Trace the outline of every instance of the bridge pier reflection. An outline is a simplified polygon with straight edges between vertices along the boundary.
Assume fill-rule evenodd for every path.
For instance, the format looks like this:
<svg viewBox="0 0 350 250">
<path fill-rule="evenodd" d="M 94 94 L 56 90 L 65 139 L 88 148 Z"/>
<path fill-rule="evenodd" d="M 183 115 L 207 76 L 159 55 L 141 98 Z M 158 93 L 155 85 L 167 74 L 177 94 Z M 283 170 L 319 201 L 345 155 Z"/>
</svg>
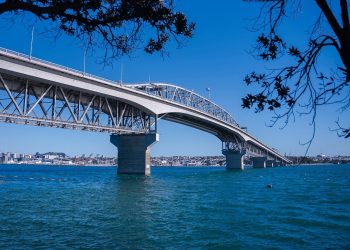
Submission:
<svg viewBox="0 0 350 250">
<path fill-rule="evenodd" d="M 110 142 L 118 148 L 118 163 L 117 174 L 135 174 L 150 175 L 151 171 L 150 166 L 150 151 L 151 145 L 158 141 L 159 141 L 159 134 L 155 133 L 149 134 L 112 134 L 110 137 Z"/>
<path fill-rule="evenodd" d="M 244 156 L 246 152 L 244 151 L 239 151 L 231 149 L 223 149 L 222 152 L 222 154 L 226 156 L 226 168 L 229 169 L 239 169 L 243 170 L 244 169 L 243 156 Z"/>
</svg>

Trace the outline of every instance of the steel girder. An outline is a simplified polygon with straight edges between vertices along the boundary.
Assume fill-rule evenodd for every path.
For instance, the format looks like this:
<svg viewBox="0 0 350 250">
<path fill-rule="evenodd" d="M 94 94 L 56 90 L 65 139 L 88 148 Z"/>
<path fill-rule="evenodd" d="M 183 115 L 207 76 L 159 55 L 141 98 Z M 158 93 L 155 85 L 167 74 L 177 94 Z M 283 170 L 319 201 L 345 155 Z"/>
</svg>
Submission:
<svg viewBox="0 0 350 250">
<path fill-rule="evenodd" d="M 157 131 L 157 120 L 162 118 L 171 120 L 175 114 L 160 113 L 160 117 L 148 110 L 143 109 L 142 105 L 137 107 L 123 102 L 128 98 L 114 97 L 107 92 L 97 94 L 92 90 L 85 90 L 81 87 L 75 86 L 63 88 L 58 81 L 53 85 L 42 82 L 46 79 L 34 81 L 14 77 L 23 74 L 6 75 L 8 66 L 5 61 L 6 68 L 0 78 L 0 121 L 55 127 L 88 130 L 101 132 L 120 133 L 152 133 Z M 123 85 L 159 98 L 191 108 L 229 125 L 235 129 L 243 130 L 229 113 L 211 101 L 193 92 L 174 85 L 163 83 L 142 83 L 144 84 Z M 286 162 L 290 161 L 254 138 L 247 135 L 248 139 L 230 131 L 218 126 L 212 128 L 213 123 L 209 123 L 203 126 L 194 123 L 190 125 L 216 135 L 223 141 L 223 148 L 245 152 L 250 156 L 266 155 L 270 158 L 277 157 Z M 105 79 L 36 58 L 30 57 L 20 53 L 0 48 L 1 56 L 22 61 L 34 62 L 42 67 L 69 74 L 86 77 L 95 81 L 110 84 L 116 84 L 116 82 Z M 188 117 L 182 120 L 183 124 L 188 124 Z M 174 121 L 179 122 L 178 117 Z M 51 81 L 49 77 L 46 81 Z"/>
<path fill-rule="evenodd" d="M 239 153 L 245 152 L 243 153 L 245 153 L 244 157 L 248 159 L 255 157 L 266 156 L 268 160 L 275 160 L 275 158 L 273 155 L 257 146 L 253 143 L 249 141 L 245 141 L 240 139 L 239 137 L 232 135 L 228 136 L 222 135 L 220 135 L 220 139 L 222 140 L 222 150 L 228 150 L 235 151 Z"/>
<path fill-rule="evenodd" d="M 220 120 L 231 125 L 239 127 L 239 125 L 229 113 L 219 106 L 210 100 L 199 95 L 193 92 L 177 86 L 169 84 L 161 83 L 150 83 L 146 84 L 137 84 L 127 85 L 136 89 L 141 90 L 151 95 L 157 96 L 169 101 L 179 103 L 183 105 L 187 106 L 205 113 Z"/>
<path fill-rule="evenodd" d="M 12 123 L 75 129 L 103 132 L 116 133 L 151 133 L 156 132 L 157 126 L 157 116 L 154 114 L 149 114 L 139 109 L 121 101 L 104 96 L 73 89 L 66 89 L 60 86 L 37 82 L 4 74 L 0 74 L 0 121 Z"/>
<path fill-rule="evenodd" d="M 151 95 L 154 95 L 173 102 L 179 103 L 184 105 L 206 113 L 214 117 L 231 125 L 235 126 L 240 127 L 239 125 L 229 113 L 219 106 L 211 101 L 193 92 L 177 86 L 169 84 L 161 83 L 144 83 L 140 84 L 133 84 L 128 86 L 145 92 Z M 245 141 L 237 136 L 230 134 L 225 134 L 221 133 L 218 137 L 222 140 L 222 149 L 235 151 L 240 152 L 247 152 L 245 157 L 249 158 L 264 155 L 268 157 L 268 159 L 273 159 L 273 157 L 259 147 L 250 142 Z"/>
</svg>

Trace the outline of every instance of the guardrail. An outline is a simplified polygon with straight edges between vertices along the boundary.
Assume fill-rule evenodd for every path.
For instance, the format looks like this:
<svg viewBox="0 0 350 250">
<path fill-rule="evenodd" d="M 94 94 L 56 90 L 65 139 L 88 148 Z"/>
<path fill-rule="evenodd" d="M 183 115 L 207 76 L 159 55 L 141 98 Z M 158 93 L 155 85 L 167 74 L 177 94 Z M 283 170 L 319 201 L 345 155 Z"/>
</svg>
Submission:
<svg viewBox="0 0 350 250">
<path fill-rule="evenodd" d="M 24 60 L 31 62 L 36 62 L 42 64 L 48 65 L 58 70 L 62 70 L 76 74 L 80 75 L 83 77 L 87 77 L 95 79 L 106 82 L 111 84 L 115 84 L 119 83 L 108 79 L 91 74 L 84 72 L 48 61 L 27 55 L 23 53 L 18 52 L 8 49 L 0 47 L 0 53 L 5 54 L 9 56 L 13 55 L 14 56 L 19 57 Z M 214 110 L 214 108 L 220 112 L 215 113 L 213 112 L 206 112 L 210 115 L 222 121 L 231 125 L 238 126 L 239 128 L 238 124 L 229 113 L 214 103 L 207 99 L 197 94 L 182 88 L 176 86 L 176 88 L 186 91 L 201 99 L 203 103 L 207 103 L 213 107 L 209 110 Z M 173 101 L 195 109 L 201 111 L 205 111 L 202 107 L 198 106 L 196 107 L 187 103 L 171 100 L 162 96 L 156 94 L 155 92 L 145 91 L 141 89 L 132 87 L 132 88 L 141 92 L 146 93 L 149 95 L 156 96 L 169 101 Z M 169 86 L 174 86 L 169 84 L 163 84 Z M 131 85 L 125 85 L 129 87 L 133 85 Z"/>
<path fill-rule="evenodd" d="M 89 77 L 104 81 L 112 84 L 116 84 L 117 82 L 104 78 L 91 74 L 81 71 L 71 68 L 48 61 L 34 57 L 31 57 L 25 54 L 11 50 L 4 48 L 0 47 L 0 52 L 4 53 L 8 55 L 13 55 L 29 61 L 30 62 L 35 62 L 42 63 L 48 65 L 57 69 L 63 70 L 77 74 L 79 74 L 84 77 Z"/>
</svg>

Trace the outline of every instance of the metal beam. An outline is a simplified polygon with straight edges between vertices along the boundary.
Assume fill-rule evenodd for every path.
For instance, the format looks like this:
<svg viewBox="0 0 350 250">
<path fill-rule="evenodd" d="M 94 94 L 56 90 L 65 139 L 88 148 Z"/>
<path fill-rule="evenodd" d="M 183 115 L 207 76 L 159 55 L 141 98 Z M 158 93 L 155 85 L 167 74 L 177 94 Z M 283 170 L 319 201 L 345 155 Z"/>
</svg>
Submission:
<svg viewBox="0 0 350 250">
<path fill-rule="evenodd" d="M 19 106 L 18 105 L 12 94 L 3 78 L 1 74 L 0 75 L 0 79 L 5 89 L 12 101 L 18 111 L 22 116 L 23 114 L 23 113 Z"/>
<path fill-rule="evenodd" d="M 111 118 L 112 122 L 115 127 L 117 127 L 117 123 L 116 125 L 113 114 L 109 103 L 107 98 L 105 96 L 105 100 L 108 108 L 109 114 Z"/>
<path fill-rule="evenodd" d="M 78 121 L 76 116 L 73 111 L 67 98 L 62 88 L 60 86 L 59 88 L 62 94 L 67 106 L 70 111 L 70 112 L 73 117 L 76 123 Z"/>
<path fill-rule="evenodd" d="M 82 122 L 83 118 L 84 118 L 90 108 L 96 97 L 96 95 L 94 95 L 91 100 L 88 104 L 83 113 L 78 122 Z"/>
<path fill-rule="evenodd" d="M 26 114 L 25 112 L 25 115 L 29 115 L 31 112 L 36 106 L 46 95 L 50 90 L 51 90 L 52 86 L 51 84 L 42 95 L 37 100 L 32 106 Z M 47 114 L 46 110 L 45 113 Z"/>
</svg>

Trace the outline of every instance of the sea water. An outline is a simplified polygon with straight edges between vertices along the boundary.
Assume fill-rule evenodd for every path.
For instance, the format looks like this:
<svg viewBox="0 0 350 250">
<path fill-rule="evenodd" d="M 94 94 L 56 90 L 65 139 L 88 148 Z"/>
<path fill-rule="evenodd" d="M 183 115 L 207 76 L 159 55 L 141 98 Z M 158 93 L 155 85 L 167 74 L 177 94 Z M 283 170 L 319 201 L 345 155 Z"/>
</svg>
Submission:
<svg viewBox="0 0 350 250">
<path fill-rule="evenodd" d="M 220 167 L 153 168 L 151 177 L 138 176 L 116 175 L 116 167 L 95 167 L 0 165 L 0 249 L 205 249 L 350 249 L 350 165 L 282 167 L 261 169 L 247 169 L 243 171 L 230 171 Z"/>
</svg>

